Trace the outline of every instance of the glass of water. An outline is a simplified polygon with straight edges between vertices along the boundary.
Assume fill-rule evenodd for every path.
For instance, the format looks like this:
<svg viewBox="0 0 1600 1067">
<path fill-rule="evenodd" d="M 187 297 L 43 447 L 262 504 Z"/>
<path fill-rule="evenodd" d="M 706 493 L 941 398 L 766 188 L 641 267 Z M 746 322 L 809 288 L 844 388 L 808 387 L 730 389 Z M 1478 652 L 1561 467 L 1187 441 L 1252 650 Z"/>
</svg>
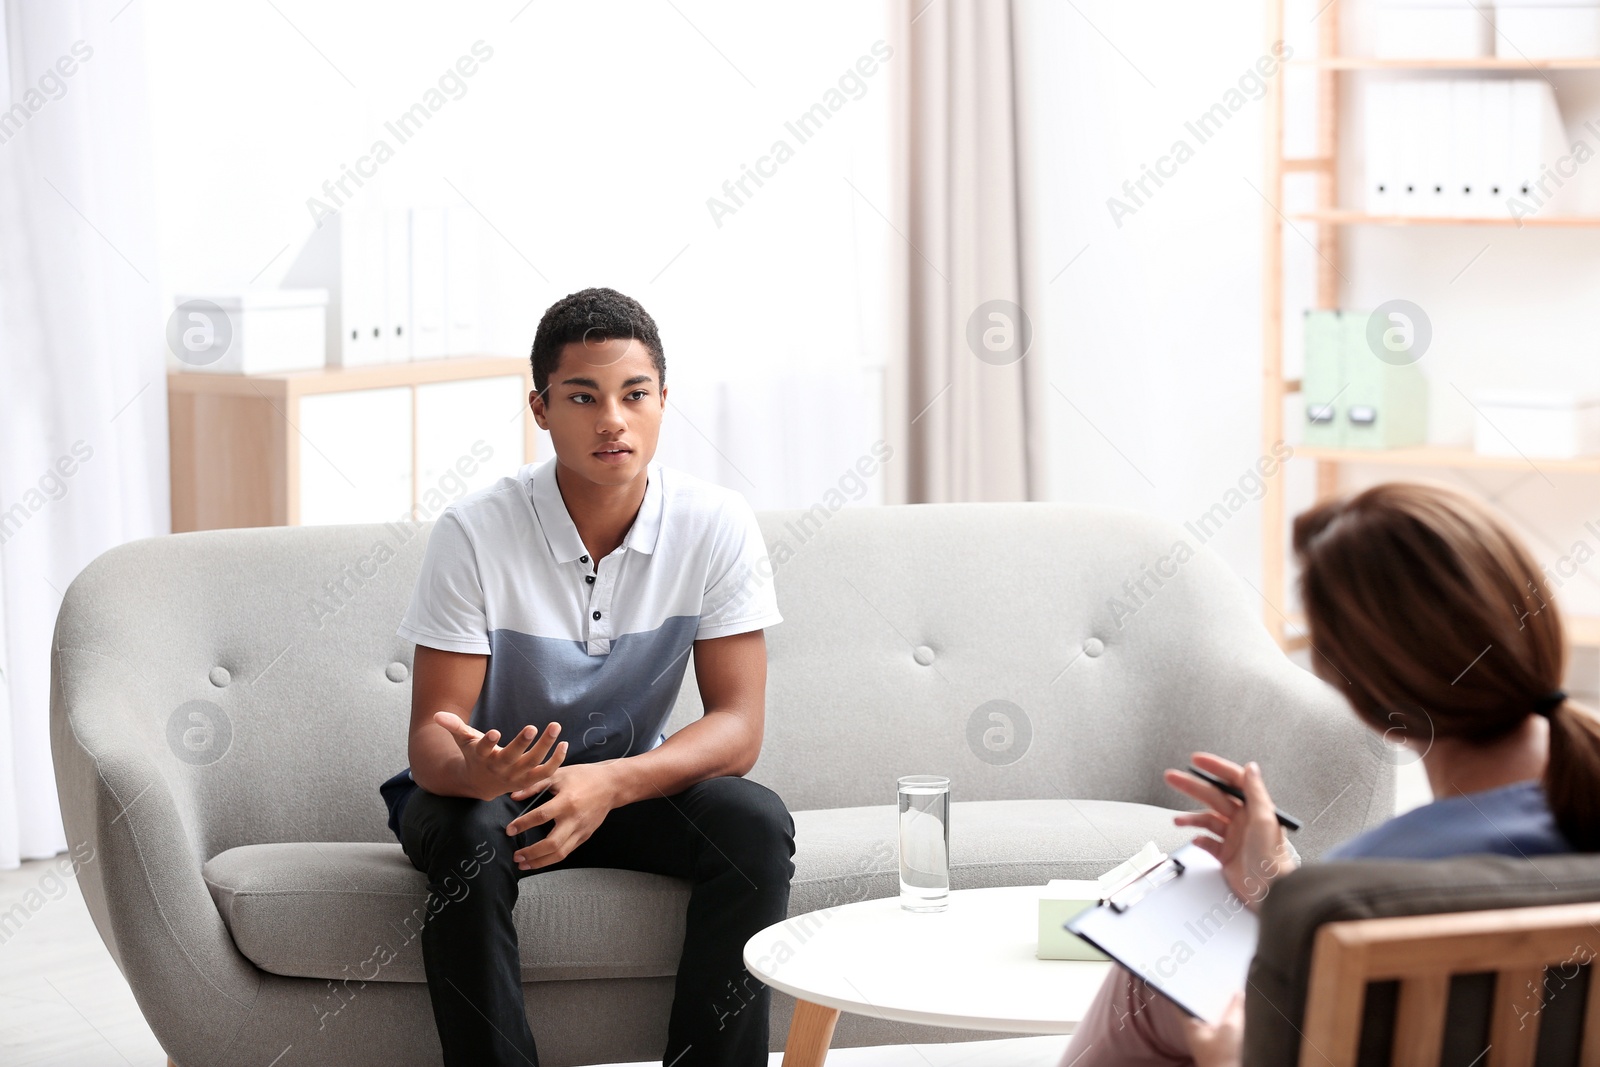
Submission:
<svg viewBox="0 0 1600 1067">
<path fill-rule="evenodd" d="M 941 776 L 913 775 L 898 778 L 900 901 L 904 909 L 917 912 L 942 911 L 947 906 L 949 891 L 949 778 Z"/>
</svg>

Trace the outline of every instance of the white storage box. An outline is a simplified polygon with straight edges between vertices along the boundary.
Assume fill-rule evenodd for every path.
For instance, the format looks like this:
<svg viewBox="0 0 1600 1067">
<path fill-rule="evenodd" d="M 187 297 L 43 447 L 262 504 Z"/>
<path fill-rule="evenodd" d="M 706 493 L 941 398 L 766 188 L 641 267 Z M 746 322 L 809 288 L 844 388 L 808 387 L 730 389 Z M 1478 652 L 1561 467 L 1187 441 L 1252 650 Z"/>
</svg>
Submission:
<svg viewBox="0 0 1600 1067">
<path fill-rule="evenodd" d="M 1448 59 L 1487 57 L 1494 53 L 1494 28 L 1491 8 L 1476 7 L 1464 0 L 1383 0 L 1376 13 L 1376 56 L 1386 58 L 1429 58 Z"/>
<path fill-rule="evenodd" d="M 168 342 L 181 370 L 225 374 L 261 374 L 316 369 L 325 365 L 327 288 L 253 291 L 244 293 L 179 295 L 168 328 Z"/>
<path fill-rule="evenodd" d="M 1600 56 L 1600 4 L 1592 0 L 1497 0 L 1495 16 L 1498 33 L 1496 40 L 1496 56 L 1513 59 L 1588 58 Z"/>
<path fill-rule="evenodd" d="M 1580 394 L 1563 391 L 1524 390 L 1485 390 L 1474 393 L 1473 402 L 1478 410 L 1474 447 L 1478 453 L 1489 455 L 1521 455 L 1530 458 L 1565 458 L 1600 454 L 1600 393 Z"/>
</svg>

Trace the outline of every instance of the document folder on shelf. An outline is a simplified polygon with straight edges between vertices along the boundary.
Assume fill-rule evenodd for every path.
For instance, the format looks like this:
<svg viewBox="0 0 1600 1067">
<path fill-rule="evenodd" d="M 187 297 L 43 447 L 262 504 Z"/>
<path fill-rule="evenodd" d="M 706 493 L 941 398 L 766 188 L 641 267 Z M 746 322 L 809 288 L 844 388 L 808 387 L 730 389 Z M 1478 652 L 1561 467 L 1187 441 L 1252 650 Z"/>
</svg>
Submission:
<svg viewBox="0 0 1600 1067">
<path fill-rule="evenodd" d="M 1257 918 L 1228 886 L 1217 859 L 1193 844 L 1184 846 L 1106 897 L 1098 907 L 1091 908 L 1066 923 L 1065 928 L 1092 944 L 1174 1002 L 1185 1013 L 1209 1022 L 1219 1021 L 1233 993 L 1244 989 L 1258 934 Z"/>
</svg>

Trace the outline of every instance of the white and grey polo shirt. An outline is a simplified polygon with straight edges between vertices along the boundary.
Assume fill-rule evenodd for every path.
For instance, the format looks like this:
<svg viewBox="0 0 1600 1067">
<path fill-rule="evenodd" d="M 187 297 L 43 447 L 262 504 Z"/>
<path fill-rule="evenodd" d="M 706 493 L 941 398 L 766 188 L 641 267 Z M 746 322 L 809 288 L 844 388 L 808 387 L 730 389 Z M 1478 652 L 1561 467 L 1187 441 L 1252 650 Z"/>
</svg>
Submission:
<svg viewBox="0 0 1600 1067">
<path fill-rule="evenodd" d="M 594 566 L 558 490 L 554 459 L 531 465 L 446 507 L 431 532 L 414 592 L 397 634 L 422 646 L 489 656 L 485 682 L 470 722 L 478 730 L 498 729 L 507 739 L 525 726 L 557 721 L 568 747 L 567 763 L 594 762 L 643 752 L 658 745 L 680 688 L 694 641 L 758 630 L 780 622 L 765 545 L 751 508 L 737 492 L 652 464 L 640 511 L 620 546 Z M 396 833 L 400 808 L 415 787 L 405 770 L 382 786 Z"/>
</svg>

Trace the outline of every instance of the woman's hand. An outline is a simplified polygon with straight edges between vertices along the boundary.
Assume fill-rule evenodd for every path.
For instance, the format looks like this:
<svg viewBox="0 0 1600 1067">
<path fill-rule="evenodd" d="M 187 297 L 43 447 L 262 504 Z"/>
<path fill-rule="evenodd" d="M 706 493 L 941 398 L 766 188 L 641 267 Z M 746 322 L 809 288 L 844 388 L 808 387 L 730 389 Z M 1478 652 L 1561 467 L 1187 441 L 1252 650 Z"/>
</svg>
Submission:
<svg viewBox="0 0 1600 1067">
<path fill-rule="evenodd" d="M 1253 908 L 1265 897 L 1272 882 L 1297 866 L 1257 765 L 1253 762 L 1242 767 L 1211 753 L 1193 753 L 1193 765 L 1240 789 L 1247 799 L 1242 803 L 1189 773 L 1168 768 L 1163 777 L 1169 785 L 1207 806 L 1209 810 L 1176 816 L 1176 825 L 1196 827 L 1216 836 L 1198 836 L 1194 842 L 1220 861 L 1229 885 L 1242 901 Z"/>
<path fill-rule="evenodd" d="M 1221 1019 L 1215 1025 L 1196 1019 L 1185 1020 L 1185 1036 L 1195 1067 L 1239 1067 L 1242 1063 L 1242 1042 L 1244 1023 L 1244 993 L 1239 991 L 1231 999 Z"/>
</svg>

